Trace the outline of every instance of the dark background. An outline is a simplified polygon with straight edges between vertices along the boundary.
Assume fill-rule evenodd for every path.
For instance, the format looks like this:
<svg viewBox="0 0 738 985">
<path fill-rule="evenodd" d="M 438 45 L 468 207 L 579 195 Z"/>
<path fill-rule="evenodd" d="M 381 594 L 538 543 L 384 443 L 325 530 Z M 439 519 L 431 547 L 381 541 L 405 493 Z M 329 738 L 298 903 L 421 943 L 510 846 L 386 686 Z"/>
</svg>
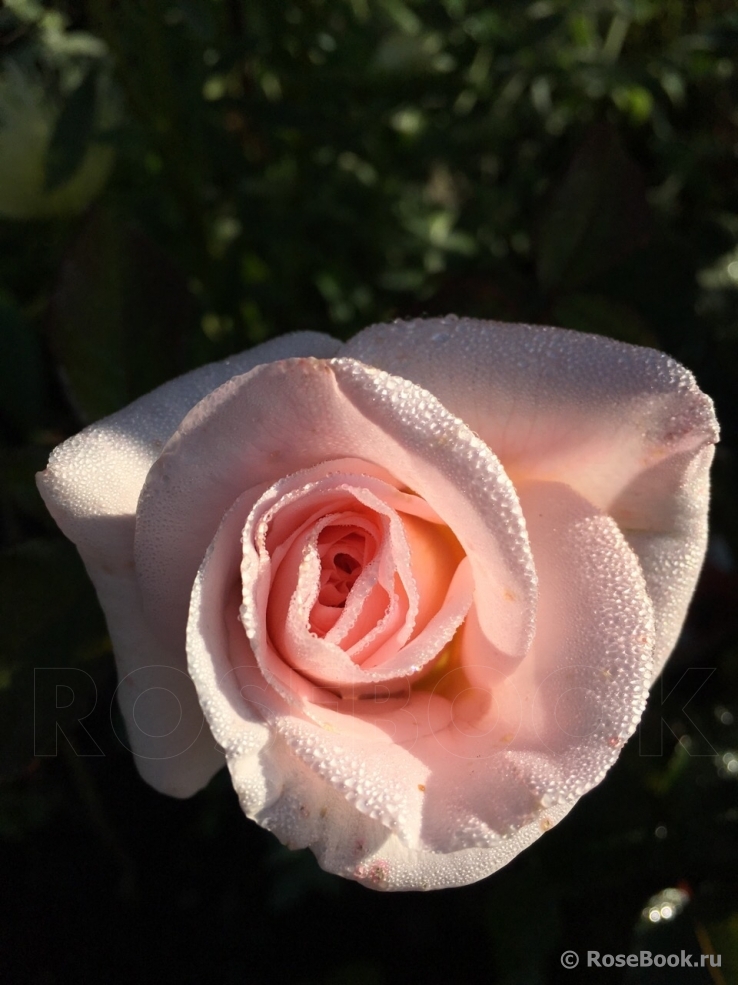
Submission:
<svg viewBox="0 0 738 985">
<path fill-rule="evenodd" d="M 738 12 L 732 0 L 538 0 L 534 3 L 468 0 L 86 0 L 52 5 L 15 0 L 0 10 L 0 403 L 1 441 L 0 830 L 7 911 L 0 926 L 4 981 L 38 985 L 180 981 L 248 985 L 429 985 L 575 983 L 738 983 L 738 595 L 735 437 L 738 379 Z M 169 800 L 138 780 L 114 705 L 115 671 L 103 620 L 74 549 L 60 537 L 35 491 L 33 477 L 57 442 L 177 373 L 287 331 L 313 328 L 345 338 L 373 320 L 447 313 L 563 325 L 663 349 L 685 363 L 716 401 L 724 436 L 715 461 L 711 549 L 684 633 L 640 728 L 605 781 L 581 801 L 566 820 L 497 874 L 474 886 L 427 894 L 378 894 L 321 872 L 308 853 L 290 853 L 242 815 L 225 774 L 190 801 Z M 639 950 L 722 954 L 721 969 L 563 970 L 561 951 L 624 953 Z M 58 681 L 88 692 L 86 730 L 53 714 L 54 696 L 37 681 L 34 737 L 34 667 L 58 667 Z M 679 889 L 679 914 L 656 921 L 642 915 L 662 906 L 666 889 Z"/>
</svg>

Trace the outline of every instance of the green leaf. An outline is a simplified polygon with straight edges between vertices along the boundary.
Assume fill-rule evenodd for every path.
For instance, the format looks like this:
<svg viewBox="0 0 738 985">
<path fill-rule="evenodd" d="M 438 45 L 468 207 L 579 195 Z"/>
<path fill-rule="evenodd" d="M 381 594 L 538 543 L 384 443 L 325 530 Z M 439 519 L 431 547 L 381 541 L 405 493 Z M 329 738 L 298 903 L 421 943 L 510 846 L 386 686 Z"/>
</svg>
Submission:
<svg viewBox="0 0 738 985">
<path fill-rule="evenodd" d="M 567 170 L 552 192 L 539 224 L 536 247 L 538 280 L 545 291 L 574 288 L 613 268 L 631 253 L 641 248 L 650 237 L 652 225 L 651 214 L 646 200 L 644 180 L 640 169 L 624 149 L 614 128 L 606 124 L 597 124 L 591 127 L 583 143 L 574 155 Z"/>
<path fill-rule="evenodd" d="M 46 162 L 45 191 L 52 191 L 66 182 L 81 165 L 93 135 L 97 97 L 97 70 L 93 66 L 88 71 L 82 81 L 66 100 L 58 117 L 50 142 Z"/>
<path fill-rule="evenodd" d="M 116 410 L 179 373 L 184 369 L 184 341 L 194 326 L 197 308 L 185 279 L 166 254 L 139 229 L 120 222 L 110 211 L 96 209 L 65 259 L 51 305 L 50 318 L 51 345 L 59 361 L 71 400 L 82 419 L 89 422 Z"/>
</svg>

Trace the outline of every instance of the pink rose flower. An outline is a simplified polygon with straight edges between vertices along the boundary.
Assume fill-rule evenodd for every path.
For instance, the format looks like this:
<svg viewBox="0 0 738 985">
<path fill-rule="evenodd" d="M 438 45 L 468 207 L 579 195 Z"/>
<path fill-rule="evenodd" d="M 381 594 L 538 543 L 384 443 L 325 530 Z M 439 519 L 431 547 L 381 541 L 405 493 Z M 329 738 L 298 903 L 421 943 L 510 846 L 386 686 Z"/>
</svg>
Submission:
<svg viewBox="0 0 738 985">
<path fill-rule="evenodd" d="M 81 552 L 105 610 L 119 668 L 119 698 L 140 773 L 155 788 L 180 797 L 193 794 L 226 760 L 245 813 L 293 848 L 310 846 L 323 868 L 380 889 L 425 889 L 468 884 L 500 868 L 567 813 L 579 797 L 601 780 L 641 718 L 649 687 L 677 640 L 705 551 L 709 467 L 718 433 L 712 407 L 688 371 L 662 353 L 570 331 L 451 318 L 371 326 L 346 344 L 310 332 L 287 336 L 178 378 L 60 445 L 37 481 L 50 512 Z"/>
</svg>

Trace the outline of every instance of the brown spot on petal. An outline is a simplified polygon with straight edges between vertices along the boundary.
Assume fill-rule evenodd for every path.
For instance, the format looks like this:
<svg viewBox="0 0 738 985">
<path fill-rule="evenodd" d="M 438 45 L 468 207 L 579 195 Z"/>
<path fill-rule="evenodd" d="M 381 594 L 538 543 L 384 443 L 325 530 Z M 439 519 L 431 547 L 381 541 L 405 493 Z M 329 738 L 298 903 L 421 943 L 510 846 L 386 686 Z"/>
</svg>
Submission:
<svg viewBox="0 0 738 985">
<path fill-rule="evenodd" d="M 372 882 L 375 886 L 382 888 L 387 884 L 389 876 L 389 866 L 387 862 L 383 860 L 378 860 L 369 866 L 361 865 L 355 870 L 354 874 L 355 878 Z"/>
<path fill-rule="evenodd" d="M 387 883 L 389 874 L 389 867 L 387 862 L 382 860 L 375 863 L 371 866 L 369 873 L 370 880 L 376 885 L 380 886 Z"/>
<path fill-rule="evenodd" d="M 424 784 L 418 784 L 418 789 L 419 791 L 424 793 L 426 790 L 426 788 Z"/>
</svg>

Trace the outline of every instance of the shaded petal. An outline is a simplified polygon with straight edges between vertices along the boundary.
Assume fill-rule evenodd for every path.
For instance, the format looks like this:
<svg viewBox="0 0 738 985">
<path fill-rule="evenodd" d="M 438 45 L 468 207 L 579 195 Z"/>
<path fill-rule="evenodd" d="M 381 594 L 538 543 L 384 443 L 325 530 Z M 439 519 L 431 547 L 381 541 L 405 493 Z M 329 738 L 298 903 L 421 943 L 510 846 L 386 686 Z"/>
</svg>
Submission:
<svg viewBox="0 0 738 985">
<path fill-rule="evenodd" d="M 563 714 L 580 715 L 583 722 L 600 721 L 608 735 L 629 736 L 641 717 L 652 672 L 655 635 L 653 609 L 639 561 L 614 520 L 563 483 L 530 482 L 518 489 L 528 520 L 532 548 L 539 577 L 539 612 L 536 635 L 527 656 L 505 684 L 516 691 L 523 705 L 545 717 L 528 719 L 547 748 L 557 749 L 568 746 L 571 736 L 582 732 L 579 724 Z M 559 690 L 570 686 L 576 690 L 576 699 L 561 704 Z M 579 675 L 583 681 L 595 681 L 597 686 L 576 682 Z"/>
<path fill-rule="evenodd" d="M 134 518 L 138 499 L 149 469 L 187 412 L 216 386 L 260 363 L 293 355 L 331 355 L 341 347 L 334 339 L 314 333 L 299 333 L 271 341 L 232 358 L 209 365 L 168 382 L 122 410 L 88 427 L 53 450 L 46 470 L 36 477 L 39 489 L 49 511 L 63 532 L 77 545 L 105 611 L 121 680 L 119 695 L 131 746 L 141 775 L 158 790 L 185 797 L 203 786 L 222 763 L 222 755 L 215 747 L 206 724 L 193 744 L 190 736 L 203 723 L 192 685 L 184 672 L 186 661 L 182 631 L 169 639 L 152 630 L 144 611 L 134 564 Z M 158 721 L 171 721 L 174 698 L 182 707 L 181 726 L 175 729 L 168 740 L 155 734 Z"/>
<path fill-rule="evenodd" d="M 239 573 L 241 558 L 240 533 L 252 504 L 247 493 L 237 501 L 223 519 L 216 536 L 206 552 L 193 586 L 187 630 L 187 669 L 196 687 L 201 705 L 210 723 L 214 738 L 228 754 L 257 752 L 271 739 L 264 723 L 275 707 L 282 708 L 284 703 L 264 679 L 257 666 L 240 620 L 241 587 Z M 250 676 L 242 680 L 241 671 Z"/>
<path fill-rule="evenodd" d="M 107 570 L 105 566 L 88 563 L 87 567 L 104 610 L 117 663 L 119 684 L 116 693 L 126 727 L 125 734 L 118 734 L 118 740 L 134 754 L 134 761 L 143 779 L 159 791 L 178 797 L 189 797 L 207 784 L 215 772 L 223 766 L 223 755 L 215 745 L 192 682 L 186 671 L 184 653 L 163 644 L 151 631 L 143 616 L 138 584 L 130 574 Z"/>
<path fill-rule="evenodd" d="M 531 544 L 539 576 L 539 605 L 536 637 L 525 661 L 503 683 L 486 687 L 483 668 L 473 666 L 474 653 L 463 653 L 463 668 L 448 673 L 459 676 L 450 726 L 419 742 L 412 751 L 431 767 L 427 788 L 428 804 L 438 802 L 438 811 L 427 810 L 423 832 L 427 845 L 436 851 L 459 848 L 460 832 L 473 832 L 477 844 L 499 837 L 556 804 L 571 803 L 601 781 L 640 720 L 648 694 L 654 641 L 653 611 L 638 560 L 612 518 L 604 514 L 562 483 L 529 483 L 518 490 L 529 524 Z M 471 702 L 463 678 L 488 702 Z"/>
<path fill-rule="evenodd" d="M 708 446 L 693 454 L 676 455 L 642 473 L 613 505 L 612 514 L 619 522 L 629 544 L 639 557 L 655 612 L 657 638 L 654 656 L 654 677 L 659 673 L 677 641 L 702 565 L 707 545 L 710 468 L 714 453 L 714 446 Z M 629 524 L 627 512 L 633 500 L 643 499 L 643 489 L 655 487 L 669 488 L 670 494 L 663 505 L 661 514 L 655 509 L 646 530 Z"/>
<path fill-rule="evenodd" d="M 231 751 L 227 759 L 234 786 L 246 814 L 278 837 L 289 849 L 310 848 L 324 869 L 380 890 L 425 890 L 465 885 L 478 881 L 503 866 L 569 812 L 573 803 L 561 803 L 529 812 L 522 826 L 501 836 L 489 836 L 483 823 L 469 823 L 458 840 L 467 844 L 446 852 L 430 851 L 418 842 L 417 835 L 422 822 L 427 774 L 425 765 L 396 744 L 375 748 L 362 772 L 367 743 L 340 745 L 345 736 L 307 727 L 292 715 L 283 719 L 284 729 L 279 730 L 258 750 Z M 491 788 L 530 808 L 530 788 L 520 781 L 520 770 L 499 759 L 494 771 L 502 776 Z M 453 826 L 455 818 L 449 813 L 447 823 Z M 446 833 L 456 835 L 452 827 Z"/>
</svg>

